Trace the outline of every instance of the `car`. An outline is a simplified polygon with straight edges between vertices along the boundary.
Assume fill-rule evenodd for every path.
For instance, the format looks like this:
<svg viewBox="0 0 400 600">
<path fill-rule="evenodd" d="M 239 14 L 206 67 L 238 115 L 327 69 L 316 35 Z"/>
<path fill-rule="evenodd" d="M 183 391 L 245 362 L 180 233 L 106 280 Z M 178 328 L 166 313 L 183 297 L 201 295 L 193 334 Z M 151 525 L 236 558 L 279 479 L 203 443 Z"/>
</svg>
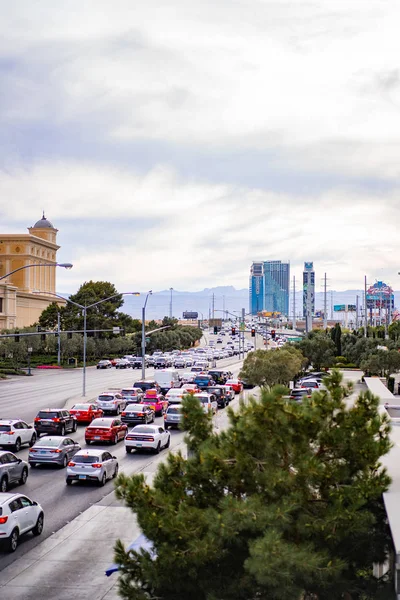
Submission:
<svg viewBox="0 0 400 600">
<path fill-rule="evenodd" d="M 102 417 L 104 415 L 103 410 L 99 408 L 96 404 L 92 403 L 80 403 L 72 406 L 70 410 L 70 414 L 75 417 L 78 423 L 90 423 L 93 419 Z"/>
<path fill-rule="evenodd" d="M 125 359 L 119 359 L 116 363 L 115 365 L 116 369 L 123 369 L 130 368 L 131 366 L 131 364 L 129 360 Z"/>
<path fill-rule="evenodd" d="M 192 372 L 184 372 L 181 377 L 182 382 L 185 383 L 191 383 L 193 382 L 196 375 L 196 373 Z"/>
<path fill-rule="evenodd" d="M 206 392 L 202 392 L 193 395 L 193 397 L 198 399 L 201 404 L 203 409 L 205 412 L 214 414 L 217 412 L 218 406 L 215 396 L 211 395 Z"/>
<path fill-rule="evenodd" d="M 113 365 L 112 364 L 110 360 L 100 360 L 96 366 L 97 369 L 105 369 L 112 368 Z"/>
<path fill-rule="evenodd" d="M 122 397 L 128 404 L 131 403 L 140 403 L 143 396 L 143 392 L 141 388 L 132 387 L 130 388 L 122 388 L 120 392 L 120 393 Z"/>
<path fill-rule="evenodd" d="M 121 421 L 126 424 L 130 425 L 136 423 L 143 423 L 147 424 L 155 421 L 155 412 L 152 406 L 150 406 L 140 403 L 132 403 L 127 405 L 123 412 L 121 414 Z"/>
<path fill-rule="evenodd" d="M 150 389 L 146 391 L 141 403 L 150 406 L 154 409 L 156 415 L 158 416 L 163 415 L 168 405 L 168 402 L 163 395 L 160 394 L 157 389 Z"/>
<path fill-rule="evenodd" d="M 203 372 L 203 368 L 201 366 L 195 365 L 191 368 L 191 372 L 194 373 L 201 373 Z"/>
<path fill-rule="evenodd" d="M 173 362 L 174 366 L 174 368 L 185 368 L 189 365 L 187 365 L 187 360 L 183 357 L 179 357 L 179 356 L 175 358 Z"/>
<path fill-rule="evenodd" d="M 28 461 L 29 465 L 33 468 L 38 466 L 41 464 L 50 464 L 57 465 L 61 467 L 66 467 L 70 459 L 81 449 L 80 445 L 69 437 L 53 436 L 45 436 L 45 437 L 37 441 L 34 446 L 30 448 L 29 452 Z"/>
<path fill-rule="evenodd" d="M 66 477 L 66 484 L 70 485 L 75 481 L 93 481 L 98 483 L 99 485 L 104 486 L 107 480 L 116 477 L 118 473 L 119 466 L 117 458 L 107 451 L 100 449 L 86 449 L 78 451 L 67 466 Z"/>
<path fill-rule="evenodd" d="M 155 362 L 155 358 L 152 356 L 146 356 L 146 362 L 148 367 L 154 367 Z"/>
<path fill-rule="evenodd" d="M 104 392 L 98 396 L 96 404 L 105 414 L 112 414 L 119 415 L 121 411 L 125 408 L 126 402 L 120 393 L 116 392 Z"/>
<path fill-rule="evenodd" d="M 179 403 L 181 402 L 184 395 L 188 393 L 187 391 L 186 391 L 182 388 L 172 388 L 166 393 L 165 398 L 169 404 L 174 403 L 174 404 Z"/>
<path fill-rule="evenodd" d="M 217 385 L 213 385 L 206 388 L 207 393 L 214 396 L 216 397 L 218 408 L 225 408 L 228 404 L 229 402 L 224 386 Z"/>
<path fill-rule="evenodd" d="M 133 387 L 136 388 L 140 389 L 145 393 L 147 390 L 152 389 L 156 389 L 160 392 L 160 388 L 155 380 L 140 380 L 135 382 L 134 381 Z"/>
<path fill-rule="evenodd" d="M 306 388 L 319 389 L 324 386 L 316 380 L 308 379 L 304 379 L 306 380 L 300 380 L 300 382 L 299 383 L 301 388 Z"/>
<path fill-rule="evenodd" d="M 76 432 L 77 428 L 77 419 L 73 416 L 72 416 L 68 410 L 47 408 L 48 409 L 41 409 L 38 413 L 34 420 L 34 426 L 38 439 L 42 433 L 47 434 L 51 434 L 64 436 L 68 432 Z"/>
<path fill-rule="evenodd" d="M 243 384 L 243 389 L 252 389 L 256 386 L 255 385 L 242 378 L 241 380 L 242 386 Z"/>
<path fill-rule="evenodd" d="M 229 385 L 234 390 L 235 394 L 238 394 L 242 392 L 244 387 L 242 381 L 238 379 L 234 379 L 232 378 L 226 380 L 226 385 Z"/>
<path fill-rule="evenodd" d="M 142 357 L 133 357 L 129 359 L 130 365 L 133 369 L 141 369 L 142 367 Z M 147 367 L 147 361 L 145 358 L 145 363 Z"/>
<path fill-rule="evenodd" d="M 7 492 L 11 484 L 25 484 L 28 476 L 28 466 L 27 462 L 19 458 L 9 451 L 0 451 L 0 492 L 2 493 Z"/>
<path fill-rule="evenodd" d="M 181 391 L 184 391 L 185 394 L 192 394 L 197 393 L 201 390 L 193 383 L 186 383 L 181 387 Z"/>
<path fill-rule="evenodd" d="M 164 428 L 157 425 L 137 425 L 128 432 L 125 438 L 125 444 L 126 452 L 129 453 L 133 450 L 152 450 L 156 453 L 159 453 L 161 449 L 170 447 L 170 434 Z"/>
<path fill-rule="evenodd" d="M 307 388 L 296 388 L 292 389 L 289 397 L 291 401 L 292 400 L 301 401 L 303 398 L 308 397 L 306 398 L 311 398 L 312 392 L 311 388 L 305 389 Z"/>
<path fill-rule="evenodd" d="M 44 513 L 41 505 L 22 494 L 18 493 L 9 493 L 0 493 L 0 540 L 6 547 L 9 552 L 14 552 L 17 548 L 20 537 L 24 534 L 30 532 L 37 536 L 42 533 L 44 524 Z"/>
<path fill-rule="evenodd" d="M 208 375 L 212 377 L 216 384 L 218 384 L 222 385 L 226 383 L 227 379 L 227 375 L 225 370 L 219 369 L 212 369 L 208 371 Z"/>
<path fill-rule="evenodd" d="M 182 411 L 182 404 L 175 404 L 168 407 L 166 412 L 164 416 L 164 426 L 166 430 L 170 427 L 178 427 L 183 418 Z"/>
<path fill-rule="evenodd" d="M 225 384 L 221 387 L 225 388 L 226 392 L 226 395 L 229 403 L 230 402 L 235 398 L 235 392 L 233 388 L 228 384 Z"/>
<path fill-rule="evenodd" d="M 17 452 L 20 450 L 21 446 L 26 445 L 30 446 L 34 444 L 37 438 L 37 435 L 34 429 L 24 421 L 20 419 L 0 419 L 0 447 L 6 448 L 11 448 Z"/>
<path fill-rule="evenodd" d="M 162 356 L 158 357 L 158 355 L 155 359 L 154 365 L 154 369 L 163 369 L 168 367 L 169 365 L 168 363 L 172 361 L 168 361 L 165 357 Z"/>
<path fill-rule="evenodd" d="M 127 430 L 127 425 L 123 423 L 120 418 L 103 417 L 94 420 L 85 430 L 85 441 L 88 445 L 95 441 L 95 443 L 102 442 L 107 442 L 111 444 L 117 444 L 120 440 L 124 438 Z"/>
<path fill-rule="evenodd" d="M 201 390 L 206 388 L 211 385 L 215 385 L 215 383 L 214 379 L 210 375 L 203 373 L 199 373 L 194 380 L 194 384 Z"/>
</svg>

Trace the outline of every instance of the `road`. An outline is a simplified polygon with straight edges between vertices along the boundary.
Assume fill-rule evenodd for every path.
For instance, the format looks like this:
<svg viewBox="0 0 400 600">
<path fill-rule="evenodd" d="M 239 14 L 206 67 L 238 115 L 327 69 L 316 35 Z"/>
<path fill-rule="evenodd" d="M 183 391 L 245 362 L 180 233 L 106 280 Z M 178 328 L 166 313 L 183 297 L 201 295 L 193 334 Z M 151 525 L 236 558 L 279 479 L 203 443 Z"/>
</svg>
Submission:
<svg viewBox="0 0 400 600">
<path fill-rule="evenodd" d="M 65 486 L 65 470 L 47 465 L 29 471 L 27 484 L 13 488 L 27 495 L 41 504 L 45 512 L 45 528 L 41 538 L 35 538 L 28 534 L 13 555 L 0 552 L 0 571 L 41 542 L 112 491 L 113 485 L 110 480 L 103 489 L 91 484 Z M 31 422 L 40 408 L 52 406 L 57 407 L 63 406 L 70 407 L 74 400 L 81 400 L 82 370 L 36 372 L 34 376 L 6 381 L 0 383 L 0 416 L 19 417 Z M 100 393 L 108 389 L 119 388 L 129 385 L 141 378 L 141 370 L 118 370 L 114 369 L 100 370 L 90 366 L 87 375 L 87 399 L 94 398 Z M 129 474 L 151 469 L 154 462 L 159 461 L 159 457 L 148 454 L 126 454 L 123 441 L 111 447 L 112 453 L 119 459 L 120 470 Z M 234 358 L 217 361 L 219 366 L 228 366 L 235 375 L 239 372 L 242 362 Z M 170 451 L 175 451 L 179 445 L 183 446 L 183 433 L 178 430 L 171 430 L 171 444 Z M 84 426 L 79 426 L 78 431 L 70 436 L 84 447 Z M 22 449 L 17 455 L 26 461 L 29 449 Z M 154 369 L 147 369 L 146 374 L 148 379 L 154 374 Z M 155 422 L 163 424 L 163 417 L 157 417 Z M 167 450 L 161 454 L 166 456 Z"/>
</svg>

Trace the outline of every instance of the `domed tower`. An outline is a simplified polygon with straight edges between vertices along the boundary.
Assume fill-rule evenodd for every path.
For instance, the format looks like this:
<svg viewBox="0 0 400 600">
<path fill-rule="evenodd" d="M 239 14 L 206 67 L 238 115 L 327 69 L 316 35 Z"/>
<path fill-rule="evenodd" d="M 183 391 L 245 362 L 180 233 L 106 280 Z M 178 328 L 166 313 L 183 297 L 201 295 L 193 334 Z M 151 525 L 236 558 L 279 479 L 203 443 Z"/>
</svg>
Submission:
<svg viewBox="0 0 400 600">
<path fill-rule="evenodd" d="M 46 219 L 44 211 L 41 219 L 37 221 L 33 227 L 28 228 L 29 233 L 36 236 L 46 240 L 54 244 L 56 243 L 56 237 L 58 231 L 48 219 Z"/>
</svg>

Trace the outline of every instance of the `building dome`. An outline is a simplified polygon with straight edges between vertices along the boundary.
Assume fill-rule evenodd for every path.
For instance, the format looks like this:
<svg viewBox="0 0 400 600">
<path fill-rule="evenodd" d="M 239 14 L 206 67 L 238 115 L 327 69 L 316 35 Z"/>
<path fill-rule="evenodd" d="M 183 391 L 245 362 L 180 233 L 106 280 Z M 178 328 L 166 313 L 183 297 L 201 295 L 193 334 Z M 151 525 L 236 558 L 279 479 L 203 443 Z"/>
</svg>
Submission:
<svg viewBox="0 0 400 600">
<path fill-rule="evenodd" d="M 50 228 L 54 229 L 54 227 L 52 223 L 48 220 L 46 218 L 44 212 L 42 218 L 38 221 L 37 221 L 33 227 L 34 228 Z"/>
</svg>

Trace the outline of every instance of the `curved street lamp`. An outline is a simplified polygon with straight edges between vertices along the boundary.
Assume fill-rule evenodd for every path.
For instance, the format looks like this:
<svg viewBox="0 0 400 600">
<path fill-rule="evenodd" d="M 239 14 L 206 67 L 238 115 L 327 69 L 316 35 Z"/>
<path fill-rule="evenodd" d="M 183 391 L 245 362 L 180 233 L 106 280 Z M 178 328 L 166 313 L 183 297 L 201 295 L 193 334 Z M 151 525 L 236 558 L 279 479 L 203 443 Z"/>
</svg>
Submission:
<svg viewBox="0 0 400 600">
<path fill-rule="evenodd" d="M 146 344 L 145 327 L 145 314 L 148 297 L 153 293 L 151 289 L 147 294 L 145 300 L 144 305 L 142 308 L 142 380 L 146 379 L 145 378 L 145 348 Z"/>
<path fill-rule="evenodd" d="M 41 294 L 45 294 L 59 298 L 76 306 L 83 311 L 84 322 L 83 355 L 83 379 L 82 396 L 85 397 L 86 395 L 86 359 L 87 337 L 87 310 L 91 308 L 121 295 L 131 295 L 138 296 L 141 294 L 138 292 L 129 292 L 114 294 L 111 296 L 96 302 L 89 305 L 82 305 L 76 302 L 57 294 L 48 292 L 42 292 L 38 291 L 33 293 Z M 147 303 L 147 297 L 146 300 Z"/>
<path fill-rule="evenodd" d="M 22 266 L 12 271 L 7 274 L 0 277 L 0 281 L 19 271 L 27 268 L 38 267 L 60 267 L 70 270 L 73 266 L 73 264 L 69 263 L 42 263 L 40 264 L 30 264 Z"/>
</svg>

